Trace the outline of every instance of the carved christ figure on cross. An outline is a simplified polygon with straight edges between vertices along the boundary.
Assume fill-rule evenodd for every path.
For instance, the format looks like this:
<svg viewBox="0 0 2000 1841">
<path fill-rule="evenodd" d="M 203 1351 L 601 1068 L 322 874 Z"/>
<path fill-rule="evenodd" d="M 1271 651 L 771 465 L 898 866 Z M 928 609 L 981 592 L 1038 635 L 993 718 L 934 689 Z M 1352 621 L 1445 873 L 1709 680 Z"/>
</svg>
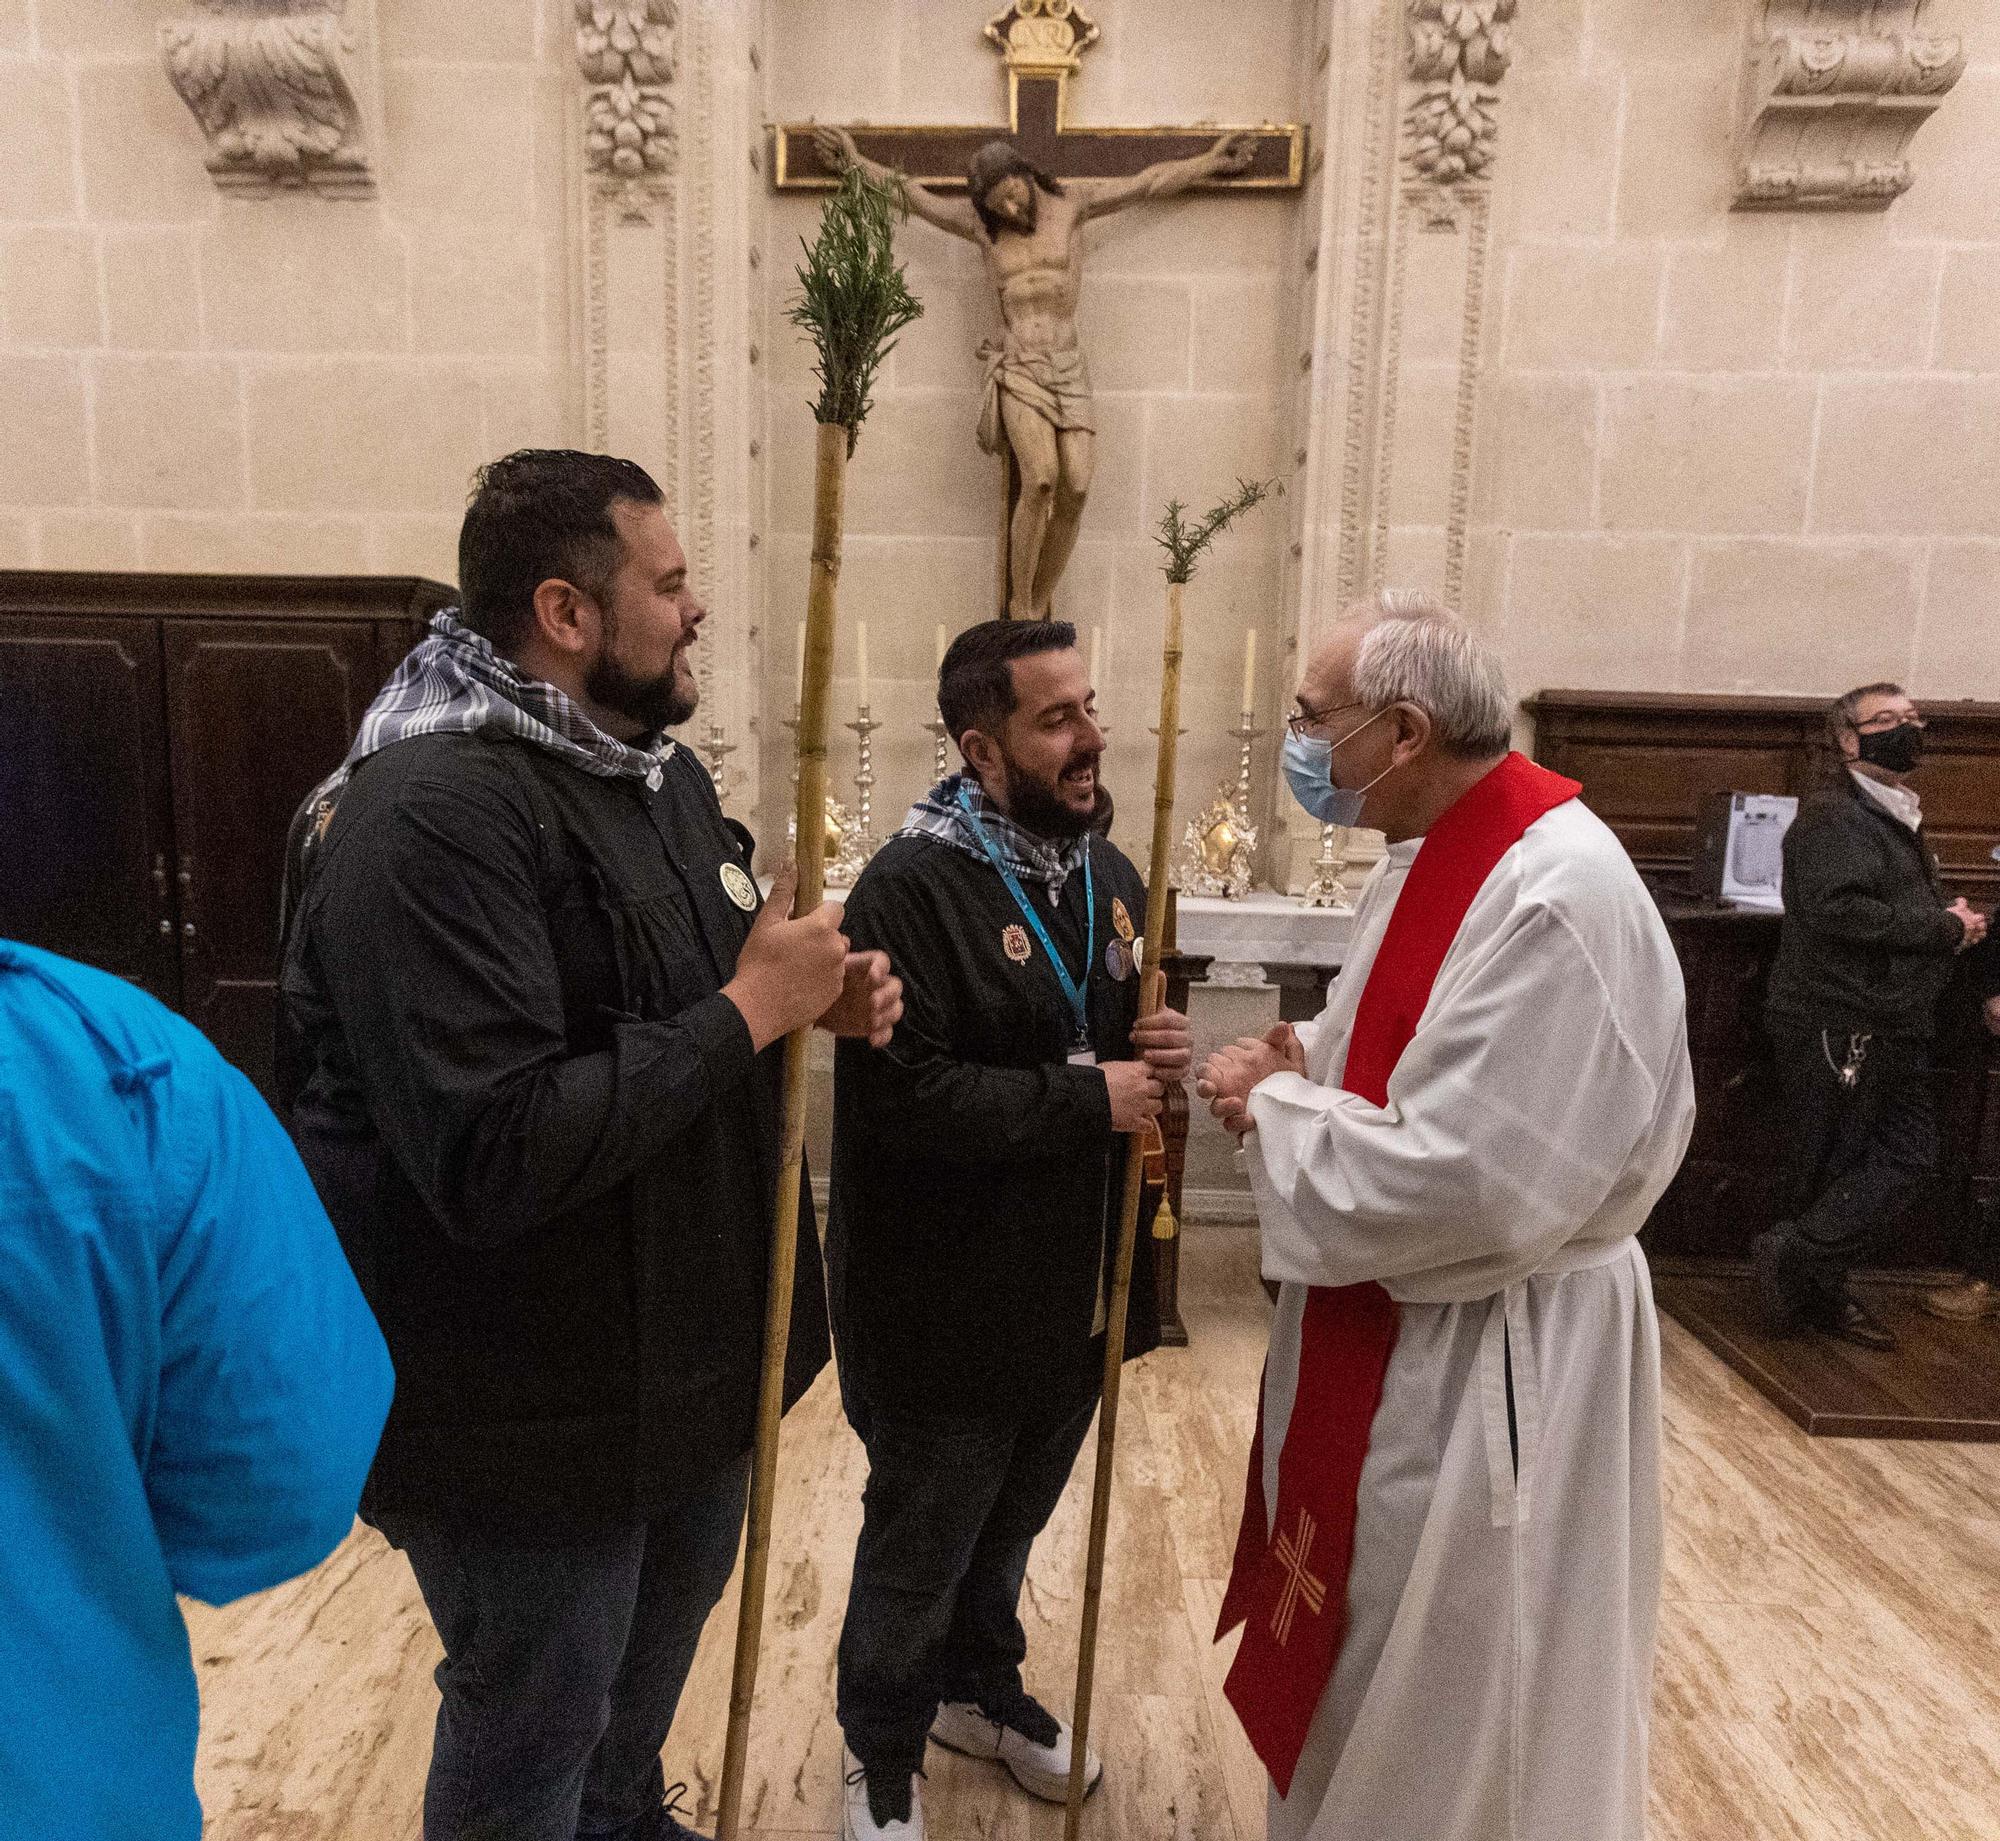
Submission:
<svg viewBox="0 0 2000 1841">
<path fill-rule="evenodd" d="M 1201 156 L 1157 162 L 1126 178 L 1056 180 L 1001 139 L 980 148 L 969 165 L 967 198 L 950 200 L 863 156 L 846 129 L 821 126 L 814 137 L 822 160 L 840 170 L 851 164 L 900 188 L 915 216 L 979 246 L 999 302 L 1005 337 L 979 347 L 988 368 L 978 438 L 987 453 L 1011 452 L 1020 489 L 1009 531 L 1009 618 L 1048 619 L 1055 587 L 1075 544 L 1094 468 L 1094 422 L 1089 381 L 1075 319 L 1082 273 L 1081 227 L 1085 222 L 1142 201 L 1174 196 L 1206 180 L 1244 171 L 1254 151 L 1247 135 L 1226 134 Z"/>
</svg>

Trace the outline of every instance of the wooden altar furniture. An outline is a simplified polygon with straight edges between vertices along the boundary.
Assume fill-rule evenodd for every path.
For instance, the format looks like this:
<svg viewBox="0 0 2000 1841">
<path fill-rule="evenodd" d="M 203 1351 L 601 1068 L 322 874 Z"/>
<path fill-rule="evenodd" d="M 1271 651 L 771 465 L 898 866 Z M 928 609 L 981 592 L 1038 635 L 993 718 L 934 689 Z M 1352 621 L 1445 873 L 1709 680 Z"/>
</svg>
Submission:
<svg viewBox="0 0 2000 1841">
<path fill-rule="evenodd" d="M 456 597 L 446 585 L 407 577 L 212 576 L 75 572 L 0 572 L 0 933 L 124 975 L 190 1018 L 252 1079 L 268 1087 L 274 1010 L 277 907 L 285 830 L 303 795 L 342 759 L 368 703 L 434 611 Z"/>
</svg>

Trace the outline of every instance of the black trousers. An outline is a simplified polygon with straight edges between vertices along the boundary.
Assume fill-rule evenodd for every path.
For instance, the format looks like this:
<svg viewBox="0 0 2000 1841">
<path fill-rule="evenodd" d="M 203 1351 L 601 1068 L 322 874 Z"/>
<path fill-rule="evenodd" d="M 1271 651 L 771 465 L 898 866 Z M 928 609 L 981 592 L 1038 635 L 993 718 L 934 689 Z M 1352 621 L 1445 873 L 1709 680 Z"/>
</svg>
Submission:
<svg viewBox="0 0 2000 1841">
<path fill-rule="evenodd" d="M 1821 1313 L 1844 1293 L 1852 1269 L 1881 1255 L 1940 1157 L 1927 1040 L 1873 1035 L 1854 1063 L 1855 1038 L 1843 1029 L 1810 1029 L 1773 1023 L 1772 1036 L 1793 1138 L 1791 1209 L 1781 1266 L 1795 1290 L 1793 1302 L 1808 1316 Z M 1841 1070 L 1853 1063 L 1857 1073 L 1852 1085 L 1842 1080 Z"/>
<path fill-rule="evenodd" d="M 851 1591 L 839 1645 L 837 1713 L 849 1746 L 864 1767 L 885 1773 L 919 1769 L 930 1726 L 946 1700 L 998 1704 L 1019 1691 L 1027 1641 L 1017 1611 L 1030 1551 L 1060 1499 L 1095 1412 L 1101 1380 L 1094 1371 L 1051 1386 L 1047 1398 L 1008 1416 L 967 1417 L 867 1411 L 862 1434 L 871 1461 Z"/>
<path fill-rule="evenodd" d="M 579 1841 L 580 1837 L 646 1841 L 657 1831 L 665 1791 L 660 1755 L 704 1625 L 732 1571 L 745 1510 L 748 1456 L 688 1484 L 673 1511 L 649 1521 L 584 1530 L 498 1530 L 474 1521 L 402 1514 L 378 1516 L 382 1533 L 408 1557 L 445 1652 L 436 1674 L 441 1697 L 424 1805 L 424 1841 Z"/>
</svg>

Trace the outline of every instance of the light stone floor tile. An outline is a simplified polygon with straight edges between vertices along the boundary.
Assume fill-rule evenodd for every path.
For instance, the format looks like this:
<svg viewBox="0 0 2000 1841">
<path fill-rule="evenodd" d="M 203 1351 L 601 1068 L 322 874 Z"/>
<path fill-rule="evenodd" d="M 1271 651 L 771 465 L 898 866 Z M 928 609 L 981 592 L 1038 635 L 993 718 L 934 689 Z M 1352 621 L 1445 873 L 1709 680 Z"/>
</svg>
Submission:
<svg viewBox="0 0 2000 1841">
<path fill-rule="evenodd" d="M 1669 1321 L 1665 1326 L 1668 1531 L 1651 1787 L 1652 1841 L 1990 1841 L 2000 1820 L 2000 1447 L 1806 1439 Z M 1230 1558 L 1267 1319 L 1248 1232 L 1195 1227 L 1183 1241 L 1184 1307 L 1194 1343 L 1126 1371 L 1093 1734 L 1108 1772 L 1085 1814 L 1087 1841 L 1262 1841 L 1266 1781 L 1221 1693 L 1234 1644 L 1209 1645 Z M 404 1561 L 361 1527 L 334 1557 L 309 1577 L 226 1610 L 188 1609 L 205 1710 L 198 1778 L 212 1841 L 417 1841 L 438 1649 Z M 787 1422 L 745 1841 L 817 1841 L 839 1833 L 841 1741 L 832 1713 L 834 1652 L 849 1582 L 865 1464 L 827 1376 Z M 1087 1443 L 1070 1489 L 1036 1552 L 1023 1602 L 1032 1690 L 1064 1708 L 1071 1698 L 1094 1445 Z M 943 1841 L 1057 1841 L 1061 1810 L 1029 1802 L 997 1768 L 932 1749 L 926 1793 L 931 1832 Z M 669 1775 L 687 1778 L 704 1829 L 712 1822 L 733 1639 L 733 1582 L 699 1652 L 667 1754 Z"/>
</svg>

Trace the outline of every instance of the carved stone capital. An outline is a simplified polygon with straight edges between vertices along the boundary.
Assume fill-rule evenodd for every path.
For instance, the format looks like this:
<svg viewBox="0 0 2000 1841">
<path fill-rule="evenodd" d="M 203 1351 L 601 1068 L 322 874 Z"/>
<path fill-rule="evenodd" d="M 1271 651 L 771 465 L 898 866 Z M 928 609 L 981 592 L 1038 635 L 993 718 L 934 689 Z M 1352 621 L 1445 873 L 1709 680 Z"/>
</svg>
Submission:
<svg viewBox="0 0 2000 1841">
<path fill-rule="evenodd" d="M 1930 0 L 1762 0 L 1754 14 L 1747 54 L 1738 143 L 1739 170 L 1735 202 L 1738 209 L 1881 209 L 1909 188 L 1915 177 L 1907 146 L 1962 74 L 1967 59 L 1959 38 L 1919 30 Z"/>
<path fill-rule="evenodd" d="M 283 187 L 311 189 L 335 195 L 365 195 L 375 189 L 363 121 L 346 61 L 354 48 L 343 18 L 346 0 L 198 0 L 200 12 L 160 27 L 160 45 L 169 77 L 210 141 L 207 168 L 223 189 L 261 193 Z"/>
<path fill-rule="evenodd" d="M 611 186 L 633 185 L 663 177 L 673 170 L 676 148 L 673 104 L 668 87 L 675 73 L 675 29 L 678 22 L 676 0 L 574 0 L 577 59 L 587 87 L 584 102 L 584 150 L 587 169 Z"/>
<path fill-rule="evenodd" d="M 1498 85 L 1511 63 L 1510 26 L 1519 0 L 1407 0 L 1406 76 L 1421 86 L 1404 111 L 1405 161 L 1410 176 L 1446 189 L 1481 182 L 1489 175 L 1497 132 Z"/>
</svg>

